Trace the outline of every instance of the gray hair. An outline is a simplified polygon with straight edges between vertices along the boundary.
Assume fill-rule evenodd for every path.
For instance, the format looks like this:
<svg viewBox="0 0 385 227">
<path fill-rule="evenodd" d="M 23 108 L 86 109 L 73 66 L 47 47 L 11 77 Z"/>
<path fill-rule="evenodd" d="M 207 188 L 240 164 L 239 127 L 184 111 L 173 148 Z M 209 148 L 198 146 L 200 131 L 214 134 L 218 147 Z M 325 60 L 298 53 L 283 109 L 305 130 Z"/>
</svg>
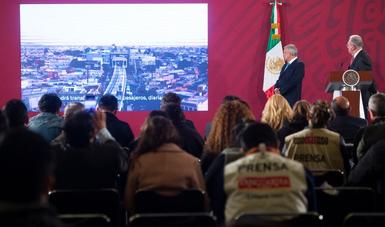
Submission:
<svg viewBox="0 0 385 227">
<path fill-rule="evenodd" d="M 379 93 L 372 95 L 369 100 L 369 106 L 368 104 L 369 109 L 373 114 L 374 116 L 379 117 L 385 117 L 385 94 L 383 93 Z"/>
<path fill-rule="evenodd" d="M 287 49 L 290 53 L 292 56 L 297 56 L 298 52 L 298 51 L 295 45 L 293 44 L 289 44 L 285 46 L 284 45 L 284 49 Z"/>
<path fill-rule="evenodd" d="M 362 40 L 361 36 L 357 35 L 352 35 L 349 37 L 349 41 L 355 46 L 359 48 L 363 48 L 363 38 Z"/>
</svg>

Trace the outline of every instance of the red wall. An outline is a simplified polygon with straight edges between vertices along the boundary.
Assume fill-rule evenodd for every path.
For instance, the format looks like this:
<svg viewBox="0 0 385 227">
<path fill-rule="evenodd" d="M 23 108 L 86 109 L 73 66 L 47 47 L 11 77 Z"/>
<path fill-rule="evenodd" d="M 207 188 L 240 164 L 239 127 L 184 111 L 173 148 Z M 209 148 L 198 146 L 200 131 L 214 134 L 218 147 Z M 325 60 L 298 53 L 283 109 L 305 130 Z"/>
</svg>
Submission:
<svg viewBox="0 0 385 227">
<path fill-rule="evenodd" d="M 262 91 L 264 58 L 268 35 L 271 8 L 266 0 L 145 0 L 117 0 L 113 1 L 97 0 L 0 0 L 0 105 L 4 104 L 9 98 L 19 98 L 21 93 L 20 88 L 19 41 L 19 3 L 143 3 L 176 2 L 207 2 L 209 9 L 209 112 L 188 112 L 187 117 L 194 121 L 201 133 L 206 122 L 211 119 L 223 96 L 227 94 L 237 95 L 249 102 L 258 117 L 266 100 Z M 283 44 L 295 43 L 299 50 L 299 57 L 306 63 L 305 76 L 303 84 L 303 98 L 313 101 L 319 98 L 330 100 L 330 96 L 323 91 L 327 83 L 329 71 L 347 67 L 351 57 L 347 54 L 346 45 L 347 38 L 352 34 L 359 34 L 363 36 L 365 44 L 365 48 L 371 57 L 374 65 L 374 74 L 379 90 L 384 91 L 385 69 L 383 64 L 385 57 L 385 0 L 285 0 L 281 11 L 283 36 Z M 143 112 L 124 112 L 118 116 L 130 123 L 136 134 L 147 113 Z"/>
</svg>

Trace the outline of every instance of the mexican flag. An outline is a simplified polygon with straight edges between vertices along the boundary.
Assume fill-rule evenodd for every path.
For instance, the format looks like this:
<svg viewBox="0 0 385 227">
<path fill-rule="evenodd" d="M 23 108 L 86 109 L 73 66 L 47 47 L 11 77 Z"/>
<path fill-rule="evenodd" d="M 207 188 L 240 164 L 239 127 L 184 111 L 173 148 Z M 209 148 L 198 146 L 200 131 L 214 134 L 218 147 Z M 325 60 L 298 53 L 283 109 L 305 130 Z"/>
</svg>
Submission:
<svg viewBox="0 0 385 227">
<path fill-rule="evenodd" d="M 274 83 L 278 80 L 281 69 L 284 64 L 283 52 L 281 40 L 281 36 L 280 19 L 278 8 L 279 3 L 275 0 L 272 4 L 272 11 L 270 23 L 271 23 L 270 33 L 268 43 L 265 61 L 264 74 L 263 86 L 263 90 L 268 98 L 274 94 Z"/>
</svg>

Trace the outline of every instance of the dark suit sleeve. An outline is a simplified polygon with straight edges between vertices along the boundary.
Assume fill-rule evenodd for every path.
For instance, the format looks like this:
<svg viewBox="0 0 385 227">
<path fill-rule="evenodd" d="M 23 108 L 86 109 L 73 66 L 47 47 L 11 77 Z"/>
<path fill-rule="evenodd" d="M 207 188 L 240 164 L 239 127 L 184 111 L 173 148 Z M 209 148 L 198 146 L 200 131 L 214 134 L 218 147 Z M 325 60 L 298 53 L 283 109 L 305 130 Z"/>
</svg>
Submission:
<svg viewBox="0 0 385 227">
<path fill-rule="evenodd" d="M 294 63 L 296 64 L 294 70 L 290 76 L 288 80 L 282 81 L 277 81 L 277 83 L 275 87 L 278 87 L 280 90 L 281 95 L 285 96 L 284 95 L 289 92 L 294 88 L 298 86 L 299 83 L 301 83 L 304 76 L 304 69 L 305 67 L 303 62 L 298 61 L 298 62 Z"/>
</svg>

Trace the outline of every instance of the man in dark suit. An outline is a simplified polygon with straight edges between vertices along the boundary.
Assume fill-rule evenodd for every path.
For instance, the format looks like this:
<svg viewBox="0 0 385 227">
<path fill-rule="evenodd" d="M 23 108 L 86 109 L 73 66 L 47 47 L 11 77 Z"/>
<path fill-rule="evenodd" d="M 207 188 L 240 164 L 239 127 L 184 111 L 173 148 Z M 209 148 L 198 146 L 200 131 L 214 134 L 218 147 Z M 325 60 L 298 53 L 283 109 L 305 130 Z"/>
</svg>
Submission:
<svg viewBox="0 0 385 227">
<path fill-rule="evenodd" d="M 348 68 L 348 69 L 352 69 L 356 71 L 370 71 L 372 70 L 372 66 L 370 58 L 367 53 L 363 50 L 363 42 L 362 38 L 358 35 L 351 35 L 348 40 L 347 45 L 348 52 L 352 55 L 352 59 Z M 373 79 L 373 83 L 367 88 L 369 89 L 362 89 L 361 92 L 363 101 L 363 105 L 366 118 L 368 118 L 368 112 L 367 108 L 368 104 L 368 101 L 371 95 L 375 94 L 377 92 L 376 87 L 376 86 Z"/>
<path fill-rule="evenodd" d="M 134 140 L 134 136 L 129 124 L 123 121 L 119 120 L 116 116 L 117 111 L 118 107 L 118 101 L 116 97 L 112 95 L 108 94 L 103 96 L 99 99 L 98 106 L 98 110 L 100 110 L 106 113 L 106 117 L 107 129 L 119 144 L 124 147 L 129 147 L 130 143 Z"/>
<path fill-rule="evenodd" d="M 333 131 L 338 132 L 344 139 L 346 143 L 353 143 L 360 128 L 367 126 L 367 121 L 361 118 L 355 117 L 349 115 L 350 108 L 350 104 L 347 98 L 341 96 L 337 96 L 339 97 L 334 98 L 332 102 L 332 108 L 336 115 L 335 119 L 329 123 L 329 129 Z"/>
<path fill-rule="evenodd" d="M 276 94 L 280 94 L 285 97 L 291 106 L 301 99 L 302 83 L 304 76 L 304 70 L 305 66 L 304 63 L 299 60 L 297 56 L 298 51 L 294 44 L 289 44 L 284 47 L 283 53 L 285 62 L 282 68 L 280 74 L 279 78 L 274 86 L 275 90 L 274 90 Z"/>
</svg>

